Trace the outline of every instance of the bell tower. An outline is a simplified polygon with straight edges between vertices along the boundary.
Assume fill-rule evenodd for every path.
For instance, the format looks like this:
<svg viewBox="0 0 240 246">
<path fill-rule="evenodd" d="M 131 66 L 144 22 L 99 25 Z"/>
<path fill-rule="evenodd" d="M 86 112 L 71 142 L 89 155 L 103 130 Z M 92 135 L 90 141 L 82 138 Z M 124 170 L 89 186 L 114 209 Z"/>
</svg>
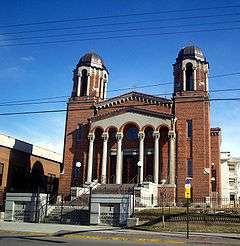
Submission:
<svg viewBox="0 0 240 246">
<path fill-rule="evenodd" d="M 73 84 L 72 97 L 86 97 L 84 98 L 94 97 L 100 100 L 106 99 L 107 93 L 108 72 L 101 57 L 94 53 L 86 53 L 80 60 L 73 72 Z"/>
<path fill-rule="evenodd" d="M 209 65 L 200 48 L 193 46 L 188 46 L 180 50 L 176 59 L 176 62 L 173 66 L 174 70 L 174 91 L 175 95 L 192 95 L 201 94 L 205 93 L 207 96 L 208 88 L 208 73 Z"/>
<path fill-rule="evenodd" d="M 89 128 L 89 123 L 88 119 L 96 115 L 95 104 L 107 98 L 107 92 L 108 72 L 101 57 L 94 53 L 88 53 L 81 57 L 73 72 L 73 89 L 67 105 L 66 123 L 65 130 L 63 164 L 62 173 L 60 177 L 59 194 L 64 195 L 65 198 L 69 198 L 71 191 L 71 187 L 78 187 L 83 185 L 87 181 L 85 180 L 87 169 L 87 155 L 89 142 L 88 138 Z M 75 166 L 77 162 L 79 166 Z"/>
<path fill-rule="evenodd" d="M 210 107 L 208 89 L 208 73 L 209 65 L 200 48 L 191 45 L 181 49 L 177 56 L 175 64 L 173 64 L 174 84 L 174 91 L 173 95 L 174 105 L 174 110 L 177 120 L 176 124 L 177 134 L 177 142 L 178 150 L 176 158 L 177 162 L 176 178 L 177 188 L 177 196 L 179 199 L 184 198 L 184 185 L 186 177 L 192 177 L 192 192 L 194 197 L 204 198 L 210 196 L 211 188 L 211 176 L 209 171 L 211 166 L 210 119 Z"/>
</svg>

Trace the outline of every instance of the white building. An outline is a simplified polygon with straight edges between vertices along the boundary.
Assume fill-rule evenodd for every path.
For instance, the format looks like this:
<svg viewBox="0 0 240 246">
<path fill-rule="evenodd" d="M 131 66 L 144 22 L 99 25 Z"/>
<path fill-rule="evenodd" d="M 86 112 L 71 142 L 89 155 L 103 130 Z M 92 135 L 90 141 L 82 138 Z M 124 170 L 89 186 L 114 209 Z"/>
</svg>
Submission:
<svg viewBox="0 0 240 246">
<path fill-rule="evenodd" d="M 222 198 L 227 202 L 235 203 L 234 202 L 234 201 L 239 203 L 240 201 L 240 158 L 236 158 L 231 156 L 230 152 L 221 152 L 221 186 Z"/>
</svg>

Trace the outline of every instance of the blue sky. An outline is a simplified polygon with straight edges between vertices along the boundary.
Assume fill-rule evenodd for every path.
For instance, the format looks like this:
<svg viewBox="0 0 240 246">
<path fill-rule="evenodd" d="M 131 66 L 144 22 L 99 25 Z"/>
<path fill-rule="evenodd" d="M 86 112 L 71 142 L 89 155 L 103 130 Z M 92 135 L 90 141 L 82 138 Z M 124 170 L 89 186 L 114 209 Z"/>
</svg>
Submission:
<svg viewBox="0 0 240 246">
<path fill-rule="evenodd" d="M 239 57 L 240 29 L 220 31 L 216 32 L 186 33 L 159 36 L 98 40 L 92 40 L 81 42 L 19 46 L 1 46 L 33 41 L 31 40 L 15 41 L 6 39 L 44 35 L 70 34 L 132 28 L 149 28 L 145 31 L 97 34 L 81 34 L 80 36 L 40 39 L 35 42 L 64 39 L 102 37 L 129 34 L 140 34 L 170 32 L 240 27 L 239 19 L 240 7 L 221 9 L 210 9 L 216 6 L 237 5 L 240 1 L 185 1 L 181 0 L 177 1 L 135 1 L 105 0 L 79 1 L 75 0 L 43 1 L 17 0 L 2 2 L 0 12 L 0 87 L 1 94 L 0 103 L 0 113 L 7 112 L 60 109 L 66 108 L 66 103 L 39 105 L 30 105 L 6 107 L 1 106 L 1 102 L 39 98 L 70 95 L 72 87 L 72 71 L 82 55 L 89 51 L 94 51 L 102 56 L 110 73 L 110 77 L 108 89 L 113 90 L 121 87 L 138 86 L 151 83 L 158 83 L 173 82 L 172 67 L 179 50 L 190 42 L 202 48 L 210 64 L 210 75 L 240 72 Z M 62 153 L 65 119 L 65 113 L 52 113 L 52 114 L 9 116 L 0 116 L 0 132 L 57 151 Z M 231 151 L 233 155 L 240 156 L 239 142 L 240 130 L 239 126 L 240 114 L 239 109 L 240 101 L 211 102 L 211 127 L 222 127 L 222 151 Z M 201 11 L 166 13 L 133 17 L 83 21 L 20 27 L 1 27 L 5 25 L 63 19 L 85 18 L 95 16 L 117 15 L 183 9 L 203 8 L 209 6 L 209 10 Z M 239 75 L 210 80 L 210 89 L 239 88 Z M 10 36 L 2 33 L 51 28 L 64 28 L 67 27 L 79 27 L 74 30 L 40 32 L 14 35 Z M 146 20 L 152 20 L 167 19 L 169 21 L 160 21 L 135 24 L 83 28 L 79 26 Z M 141 89 L 137 91 L 155 94 L 172 92 L 172 84 L 163 86 Z M 240 97 L 240 92 L 223 92 L 221 93 L 211 93 L 211 97 L 221 98 L 226 97 Z M 204 17 L 196 19 L 174 20 L 169 19 L 192 16 L 223 15 L 227 16 Z M 161 27 L 194 24 L 195 26 L 189 27 L 161 28 Z M 115 96 L 121 92 L 111 92 L 107 96 Z M 220 24 L 204 24 L 202 23 L 225 22 Z"/>
</svg>

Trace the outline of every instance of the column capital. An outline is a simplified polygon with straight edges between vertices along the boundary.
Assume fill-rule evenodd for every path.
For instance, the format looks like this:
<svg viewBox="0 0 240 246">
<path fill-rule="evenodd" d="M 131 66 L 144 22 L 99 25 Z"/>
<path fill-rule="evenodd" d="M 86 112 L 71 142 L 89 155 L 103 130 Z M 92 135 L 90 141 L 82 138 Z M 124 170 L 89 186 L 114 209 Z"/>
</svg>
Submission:
<svg viewBox="0 0 240 246">
<path fill-rule="evenodd" d="M 155 139 L 159 139 L 160 137 L 160 132 L 159 131 L 155 131 L 153 132 L 153 136 Z"/>
<path fill-rule="evenodd" d="M 95 134 L 94 133 L 90 133 L 88 134 L 88 138 L 90 141 L 94 141 L 95 137 Z"/>
<path fill-rule="evenodd" d="M 170 129 L 168 135 L 169 139 L 175 139 L 176 136 L 175 131 L 171 130 Z"/>
<path fill-rule="evenodd" d="M 101 136 L 103 140 L 104 141 L 108 141 L 109 135 L 107 132 L 103 132 Z"/>
<path fill-rule="evenodd" d="M 146 134 L 142 131 L 139 131 L 138 136 L 139 139 L 142 140 L 144 139 L 145 135 Z"/>
<path fill-rule="evenodd" d="M 123 133 L 121 132 L 117 132 L 116 134 L 116 138 L 118 141 L 122 140 L 123 136 Z"/>
</svg>

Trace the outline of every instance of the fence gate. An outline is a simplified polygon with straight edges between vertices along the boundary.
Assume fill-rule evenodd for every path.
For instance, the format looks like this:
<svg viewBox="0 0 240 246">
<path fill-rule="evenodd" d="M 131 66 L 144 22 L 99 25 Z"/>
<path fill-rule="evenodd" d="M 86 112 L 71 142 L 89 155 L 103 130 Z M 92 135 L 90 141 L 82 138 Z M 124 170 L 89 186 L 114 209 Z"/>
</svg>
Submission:
<svg viewBox="0 0 240 246">
<path fill-rule="evenodd" d="M 118 226 L 120 221 L 120 204 L 114 204 L 104 203 L 100 203 L 100 224 L 105 225 L 107 225 Z"/>
</svg>

